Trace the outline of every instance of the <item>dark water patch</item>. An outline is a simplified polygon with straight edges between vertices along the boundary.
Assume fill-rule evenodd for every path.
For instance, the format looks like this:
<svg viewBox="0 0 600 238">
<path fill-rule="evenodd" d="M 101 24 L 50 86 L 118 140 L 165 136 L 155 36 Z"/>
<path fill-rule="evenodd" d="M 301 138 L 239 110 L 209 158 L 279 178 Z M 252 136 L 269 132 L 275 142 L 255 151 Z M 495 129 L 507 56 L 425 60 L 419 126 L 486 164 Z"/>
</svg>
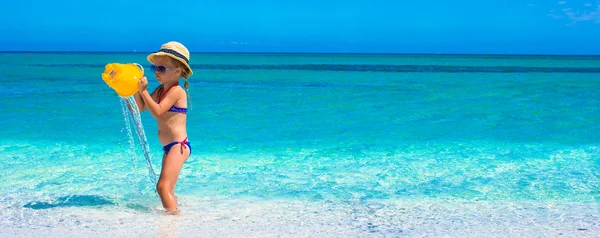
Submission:
<svg viewBox="0 0 600 238">
<path fill-rule="evenodd" d="M 321 88 L 330 87 L 334 86 L 334 85 L 327 83 L 311 83 L 302 85 L 304 87 L 314 87 Z"/>
<path fill-rule="evenodd" d="M 297 64 L 267 65 L 250 65 L 200 64 L 191 66 L 195 69 L 224 70 L 296 70 L 319 71 L 337 71 L 360 72 L 399 72 L 422 73 L 600 73 L 600 68 L 570 67 L 536 67 L 514 66 L 455 66 L 433 65 L 395 65 L 345 64 Z"/>
<path fill-rule="evenodd" d="M 152 210 L 151 208 L 140 204 L 129 203 L 124 206 L 135 211 L 140 212 L 151 212 Z"/>
<path fill-rule="evenodd" d="M 103 197 L 95 195 L 73 195 L 71 196 L 66 196 L 60 197 L 52 201 L 47 202 L 35 201 L 28 203 L 23 206 L 25 208 L 30 208 L 35 210 L 48 209 L 59 207 L 91 207 L 109 205 L 115 205 L 115 203 Z"/>
<path fill-rule="evenodd" d="M 352 85 L 334 84 L 321 82 L 309 83 L 295 83 L 282 81 L 276 82 L 242 82 L 226 81 L 209 80 L 205 81 L 194 82 L 201 86 L 208 87 L 215 87 L 229 89 L 253 89 L 276 88 L 322 88 L 345 87 L 363 87 L 367 88 L 378 87 L 377 85 L 373 85 L 351 84 Z"/>
<path fill-rule="evenodd" d="M 435 65 L 394 65 L 372 64 L 255 64 L 192 64 L 191 67 L 196 70 L 204 69 L 205 70 L 293 70 L 316 71 L 335 71 L 358 72 L 398 72 L 421 73 L 600 73 L 600 67 L 539 67 L 517 66 L 457 66 Z M 29 66 L 42 67 L 82 68 L 104 68 L 105 64 L 34 64 Z"/>
<path fill-rule="evenodd" d="M 63 64 L 30 64 L 27 66 L 40 67 L 44 67 L 63 68 L 103 68 L 108 64 L 106 63 L 99 64 L 79 63 L 65 63 Z"/>
</svg>

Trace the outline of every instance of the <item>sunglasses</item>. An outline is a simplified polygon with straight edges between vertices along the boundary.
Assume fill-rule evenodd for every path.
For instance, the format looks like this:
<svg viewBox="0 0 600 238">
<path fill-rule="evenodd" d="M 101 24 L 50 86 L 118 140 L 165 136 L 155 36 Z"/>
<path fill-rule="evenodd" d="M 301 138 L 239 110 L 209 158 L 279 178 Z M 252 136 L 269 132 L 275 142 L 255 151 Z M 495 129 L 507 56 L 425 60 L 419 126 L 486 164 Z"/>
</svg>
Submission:
<svg viewBox="0 0 600 238">
<path fill-rule="evenodd" d="M 160 66 L 152 65 L 150 67 L 152 71 L 153 72 L 157 72 L 162 74 L 169 70 L 172 70 L 177 68 L 178 67 L 173 67 L 169 68 L 164 66 Z"/>
</svg>

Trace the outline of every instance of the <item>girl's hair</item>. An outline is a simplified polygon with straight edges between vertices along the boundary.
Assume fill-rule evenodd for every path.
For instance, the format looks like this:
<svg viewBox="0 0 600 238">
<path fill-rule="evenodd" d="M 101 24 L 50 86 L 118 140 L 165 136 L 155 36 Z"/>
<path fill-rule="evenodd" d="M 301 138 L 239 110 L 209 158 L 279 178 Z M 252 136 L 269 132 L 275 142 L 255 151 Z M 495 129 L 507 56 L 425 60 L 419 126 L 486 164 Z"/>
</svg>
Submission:
<svg viewBox="0 0 600 238">
<path fill-rule="evenodd" d="M 172 58 L 170 58 L 173 63 L 178 67 L 181 69 L 181 77 L 184 78 L 185 82 L 184 87 L 185 88 L 188 99 L 190 109 L 191 109 L 192 103 L 191 104 L 191 99 L 189 91 L 189 84 L 187 79 L 189 75 L 188 76 L 187 68 L 184 64 L 179 61 Z"/>
</svg>

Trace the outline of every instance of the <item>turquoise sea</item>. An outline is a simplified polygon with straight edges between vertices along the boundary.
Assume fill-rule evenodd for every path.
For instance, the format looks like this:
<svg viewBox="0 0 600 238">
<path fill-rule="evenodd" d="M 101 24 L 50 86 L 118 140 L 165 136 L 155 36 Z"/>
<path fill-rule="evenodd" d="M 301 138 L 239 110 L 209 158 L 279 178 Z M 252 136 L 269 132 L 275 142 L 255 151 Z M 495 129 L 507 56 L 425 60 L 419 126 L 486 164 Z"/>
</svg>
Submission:
<svg viewBox="0 0 600 238">
<path fill-rule="evenodd" d="M 166 216 L 154 191 L 139 143 L 130 144 L 119 96 L 100 79 L 106 63 L 139 63 L 150 69 L 144 53 L 14 53 L 0 53 L 0 97 L 1 107 L 0 156 L 0 237 L 61 237 L 65 235 L 85 237 L 343 237 L 600 237 L 600 56 L 399 55 L 341 54 L 192 54 L 191 110 L 188 114 L 188 131 L 193 153 L 181 172 L 177 188 L 182 216 Z M 147 111 L 141 117 L 150 148 L 153 170 L 159 173 L 162 153 L 155 121 Z M 159 85 L 152 74 L 148 74 L 151 89 Z"/>
</svg>

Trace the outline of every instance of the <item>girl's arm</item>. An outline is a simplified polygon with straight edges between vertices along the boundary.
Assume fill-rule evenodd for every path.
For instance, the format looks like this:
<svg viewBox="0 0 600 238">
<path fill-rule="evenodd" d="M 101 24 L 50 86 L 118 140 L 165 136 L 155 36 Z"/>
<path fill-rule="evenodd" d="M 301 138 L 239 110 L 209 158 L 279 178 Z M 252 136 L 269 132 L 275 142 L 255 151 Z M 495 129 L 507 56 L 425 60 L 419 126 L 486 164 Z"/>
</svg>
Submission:
<svg viewBox="0 0 600 238">
<path fill-rule="evenodd" d="M 143 111 L 147 110 L 147 107 L 145 102 L 140 92 L 138 90 L 134 96 L 136 104 L 137 104 L 139 111 L 139 112 L 143 112 Z M 151 96 L 155 94 L 158 88 L 156 88 L 151 95 Z"/>
<path fill-rule="evenodd" d="M 152 115 L 156 118 L 160 116 L 169 110 L 179 98 L 181 98 L 185 91 L 179 87 L 175 87 L 167 93 L 167 95 L 161 100 L 160 104 L 155 102 L 152 98 L 150 94 L 147 90 L 147 80 L 144 76 L 140 81 L 140 91 L 139 93 L 145 104 L 145 109 L 149 110 Z"/>
<path fill-rule="evenodd" d="M 147 109 L 146 106 L 145 102 L 142 97 L 140 93 L 141 92 L 137 92 L 134 97 L 135 97 L 135 101 L 139 110 L 139 112 L 142 112 L 146 110 Z"/>
</svg>

